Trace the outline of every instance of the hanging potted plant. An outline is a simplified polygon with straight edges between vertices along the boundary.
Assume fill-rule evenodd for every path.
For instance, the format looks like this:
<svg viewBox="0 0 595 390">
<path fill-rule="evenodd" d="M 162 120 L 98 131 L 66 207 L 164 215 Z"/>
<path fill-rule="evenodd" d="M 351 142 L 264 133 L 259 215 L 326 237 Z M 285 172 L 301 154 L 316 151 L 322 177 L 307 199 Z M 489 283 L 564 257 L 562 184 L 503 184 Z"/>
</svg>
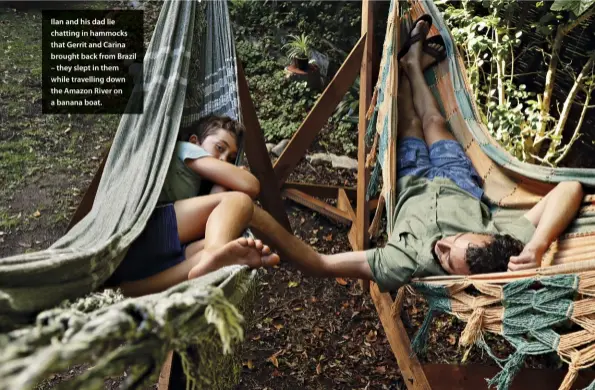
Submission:
<svg viewBox="0 0 595 390">
<path fill-rule="evenodd" d="M 288 58 L 292 60 L 294 66 L 303 71 L 308 71 L 308 65 L 312 49 L 311 48 L 311 41 L 309 36 L 305 34 L 300 35 L 302 36 L 294 35 L 290 35 L 290 41 L 283 47 L 288 49 L 287 54 Z"/>
</svg>

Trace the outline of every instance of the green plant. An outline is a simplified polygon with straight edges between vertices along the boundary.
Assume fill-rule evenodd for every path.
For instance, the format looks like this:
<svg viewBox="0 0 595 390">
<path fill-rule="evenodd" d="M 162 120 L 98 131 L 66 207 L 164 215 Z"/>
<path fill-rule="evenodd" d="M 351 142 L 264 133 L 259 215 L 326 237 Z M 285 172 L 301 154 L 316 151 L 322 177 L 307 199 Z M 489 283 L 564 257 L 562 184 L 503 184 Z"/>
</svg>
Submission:
<svg viewBox="0 0 595 390">
<path fill-rule="evenodd" d="M 464 60 L 474 94 L 478 100 L 478 105 L 492 135 L 507 149 L 521 160 L 556 166 L 566 157 L 571 146 L 580 136 L 579 132 L 586 112 L 590 108 L 588 100 L 595 87 L 592 82 L 594 69 L 595 53 L 587 54 L 587 60 L 579 69 L 564 62 L 564 70 L 574 76 L 574 83 L 567 94 L 558 117 L 552 117 L 551 110 L 555 80 L 561 63 L 560 50 L 565 37 L 575 28 L 595 14 L 595 0 L 556 0 L 549 10 L 543 2 L 532 4 L 541 17 L 533 24 L 523 24 L 519 27 L 532 28 L 545 39 L 550 48 L 549 53 L 543 49 L 543 41 L 527 40 L 521 45 L 523 31 L 511 25 L 511 15 L 520 11 L 520 2 L 513 0 L 499 0 L 479 2 L 465 0 L 461 2 L 442 1 L 438 3 L 451 30 L 452 35 Z M 567 123 L 571 106 L 579 102 L 574 102 L 581 90 L 586 97 L 578 122 L 568 142 L 563 144 L 563 133 Z M 515 72 L 515 66 L 521 59 L 536 55 L 543 56 L 546 65 L 529 74 L 522 75 Z M 532 91 L 520 81 L 522 77 L 540 75 L 546 79 L 543 89 L 539 90 L 534 86 Z"/>
<path fill-rule="evenodd" d="M 283 48 L 287 48 L 287 54 L 288 58 L 292 59 L 296 58 L 303 59 L 309 59 L 312 51 L 311 44 L 311 40 L 309 36 L 305 34 L 298 35 L 288 35 L 291 39 L 288 43 L 283 46 Z"/>
<path fill-rule="evenodd" d="M 341 102 L 337 106 L 330 121 L 336 126 L 329 134 L 330 141 L 336 146 L 342 149 L 345 153 L 349 154 L 357 150 L 357 130 L 359 114 L 359 99 L 360 83 L 358 77 Z"/>
</svg>

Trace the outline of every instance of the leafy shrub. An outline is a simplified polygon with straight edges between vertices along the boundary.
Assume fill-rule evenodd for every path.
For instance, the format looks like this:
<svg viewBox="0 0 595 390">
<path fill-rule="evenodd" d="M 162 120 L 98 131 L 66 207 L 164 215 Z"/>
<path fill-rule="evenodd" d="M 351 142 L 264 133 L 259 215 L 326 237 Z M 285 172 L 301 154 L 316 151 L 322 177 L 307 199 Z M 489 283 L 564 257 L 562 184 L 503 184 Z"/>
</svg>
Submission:
<svg viewBox="0 0 595 390">
<path fill-rule="evenodd" d="M 237 45 L 236 49 L 240 58 L 246 62 L 245 66 L 248 83 L 262 129 L 267 141 L 274 142 L 291 137 L 305 118 L 319 96 L 319 93 L 311 90 L 305 81 L 301 82 L 293 81 L 287 78 L 283 66 L 262 49 L 263 45 L 259 43 L 252 43 L 244 41 Z"/>
</svg>

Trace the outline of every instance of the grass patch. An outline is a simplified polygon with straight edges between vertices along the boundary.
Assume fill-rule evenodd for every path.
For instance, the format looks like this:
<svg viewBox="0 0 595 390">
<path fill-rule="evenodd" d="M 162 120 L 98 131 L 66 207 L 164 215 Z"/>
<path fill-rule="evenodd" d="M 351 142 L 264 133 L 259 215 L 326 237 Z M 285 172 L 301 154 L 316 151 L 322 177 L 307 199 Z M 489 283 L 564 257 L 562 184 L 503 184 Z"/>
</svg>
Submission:
<svg viewBox="0 0 595 390">
<path fill-rule="evenodd" d="M 22 224 L 22 213 L 15 214 L 11 214 L 8 210 L 4 208 L 0 208 L 0 231 L 4 231 L 3 232 L 11 230 L 18 226 Z"/>
</svg>

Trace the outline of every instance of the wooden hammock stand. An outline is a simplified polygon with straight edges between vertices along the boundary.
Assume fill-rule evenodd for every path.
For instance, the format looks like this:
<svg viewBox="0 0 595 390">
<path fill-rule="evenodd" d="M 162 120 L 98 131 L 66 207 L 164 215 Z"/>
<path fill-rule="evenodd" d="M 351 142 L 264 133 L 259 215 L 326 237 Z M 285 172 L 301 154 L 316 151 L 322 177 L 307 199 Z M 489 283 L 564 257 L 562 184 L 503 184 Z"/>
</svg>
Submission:
<svg viewBox="0 0 595 390">
<path fill-rule="evenodd" d="M 259 180 L 263 189 L 259 197 L 262 206 L 291 233 L 291 228 L 283 203 L 282 196 L 309 208 L 339 223 L 352 225 L 347 238 L 354 251 L 367 249 L 369 245 L 369 234 L 370 212 L 376 208 L 377 200 L 366 201 L 366 192 L 369 181 L 369 171 L 366 166 L 367 151 L 365 137 L 368 122 L 366 117 L 378 73 L 380 58 L 376 54 L 374 36 L 374 0 L 362 0 L 361 36 L 330 83 L 300 126 L 275 164 L 271 163 L 241 63 L 238 60 L 238 83 L 243 122 L 247 134 L 244 147 L 251 171 Z M 360 91 L 358 137 L 358 163 L 357 188 L 300 183 L 287 181 L 290 174 L 354 82 L 360 74 Z M 402 288 L 395 300 L 387 293 L 381 293 L 374 282 L 360 281 L 361 287 L 370 292 L 405 384 L 409 390 L 445 389 L 477 389 L 488 388 L 484 378 L 495 376 L 497 367 L 477 365 L 421 364 L 412 352 L 410 341 L 400 316 L 404 293 Z M 511 389 L 523 389 L 531 387 L 549 389 L 561 382 L 565 373 L 550 370 L 522 369 L 511 385 Z M 159 390 L 185 389 L 186 385 L 179 357 L 171 351 L 162 367 L 158 385 Z M 105 163 L 104 158 L 69 224 L 68 230 L 84 217 L 91 209 Z M 574 385 L 583 388 L 590 384 L 582 370 Z M 333 206 L 317 198 L 336 198 L 337 206 Z M 356 208 L 352 208 L 351 201 L 356 201 Z"/>
</svg>

